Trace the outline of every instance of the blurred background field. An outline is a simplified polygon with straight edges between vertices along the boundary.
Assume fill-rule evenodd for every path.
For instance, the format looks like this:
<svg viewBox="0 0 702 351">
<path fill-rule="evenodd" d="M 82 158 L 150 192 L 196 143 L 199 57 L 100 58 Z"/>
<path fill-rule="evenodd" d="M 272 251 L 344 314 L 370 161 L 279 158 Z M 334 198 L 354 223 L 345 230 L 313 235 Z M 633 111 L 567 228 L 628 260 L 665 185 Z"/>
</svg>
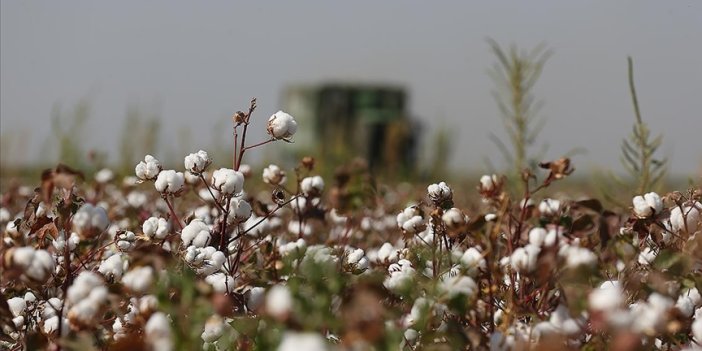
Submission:
<svg viewBox="0 0 702 351">
<path fill-rule="evenodd" d="M 664 136 L 656 155 L 666 159 L 668 189 L 684 187 L 702 175 L 702 152 L 699 145 L 702 107 L 698 88 L 702 80 L 702 47 L 696 42 L 702 33 L 702 5 L 694 3 L 633 2 L 564 4 L 554 1 L 429 4 L 423 2 L 331 4 L 319 2 L 202 5 L 184 2 L 65 3 L 4 1 L 1 5 L 0 58 L 0 188 L 8 187 L 13 177 L 35 182 L 40 169 L 62 162 L 90 173 L 107 166 L 127 175 L 143 154 L 154 154 L 171 167 L 179 167 L 185 154 L 205 148 L 219 164 L 231 158 L 231 114 L 246 107 L 251 96 L 259 99 L 252 141 L 265 139 L 265 119 L 280 108 L 292 113 L 300 123 L 300 132 L 286 152 L 264 146 L 246 159 L 256 170 L 274 161 L 290 167 L 303 155 L 314 155 L 326 174 L 360 156 L 385 179 L 451 179 L 472 189 L 479 174 L 491 171 L 509 173 L 514 167 L 502 154 L 495 140 L 512 146 L 494 95 L 506 97 L 499 82 L 489 73 L 500 63 L 486 38 L 493 38 L 506 52 L 515 47 L 525 53 L 542 45 L 549 55 L 530 94 L 538 108 L 533 111 L 535 137 L 526 153 L 533 162 L 571 156 L 577 171 L 567 183 L 578 189 L 598 189 L 598 180 L 613 174 L 625 175 L 619 146 L 630 133 L 635 118 L 627 83 L 626 56 L 635 57 L 639 102 L 652 136 Z"/>
</svg>

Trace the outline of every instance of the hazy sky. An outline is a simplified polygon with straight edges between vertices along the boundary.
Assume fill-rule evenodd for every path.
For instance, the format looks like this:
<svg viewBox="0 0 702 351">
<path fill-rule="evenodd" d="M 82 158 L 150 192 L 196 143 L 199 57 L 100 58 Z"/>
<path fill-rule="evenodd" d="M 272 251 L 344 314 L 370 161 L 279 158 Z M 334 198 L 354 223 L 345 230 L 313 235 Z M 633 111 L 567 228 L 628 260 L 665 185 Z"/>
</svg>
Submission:
<svg viewBox="0 0 702 351">
<path fill-rule="evenodd" d="M 513 42 L 527 49 L 543 41 L 554 51 L 537 86 L 536 94 L 546 102 L 541 114 L 549 121 L 540 136 L 550 147 L 546 158 L 554 158 L 577 146 L 589 152 L 574 159 L 579 169 L 618 166 L 620 140 L 629 133 L 634 118 L 627 84 L 626 55 L 634 56 L 638 94 L 643 116 L 654 131 L 664 133 L 663 154 L 669 156 L 674 173 L 681 175 L 699 174 L 702 156 L 702 1 L 448 1 L 323 1 L 209 2 L 177 1 L 5 1 L 0 2 L 0 127 L 3 138 L 23 139 L 29 149 L 21 158 L 36 161 L 46 138 L 51 138 L 50 113 L 55 102 L 67 107 L 88 96 L 93 104 L 93 116 L 87 127 L 93 134 L 84 142 L 91 147 L 115 152 L 128 103 L 140 103 L 147 110 L 157 110 L 165 120 L 161 136 L 171 148 L 176 146 L 179 129 L 190 128 L 192 136 L 188 146 L 192 151 L 210 145 L 214 126 L 238 109 L 245 109 L 251 96 L 259 99 L 258 117 L 263 119 L 279 109 L 281 88 L 290 83 L 310 83 L 344 79 L 405 84 L 411 93 L 411 113 L 426 122 L 428 130 L 442 124 L 455 130 L 454 168 L 459 169 L 482 169 L 486 155 L 501 163 L 501 157 L 487 138 L 490 131 L 504 136 L 495 103 L 490 94 L 494 85 L 485 72 L 494 60 L 484 39 L 489 36 L 506 45 Z M 264 138 L 263 122 L 251 141 Z M 229 128 L 221 128 L 221 139 L 229 135 Z"/>
</svg>

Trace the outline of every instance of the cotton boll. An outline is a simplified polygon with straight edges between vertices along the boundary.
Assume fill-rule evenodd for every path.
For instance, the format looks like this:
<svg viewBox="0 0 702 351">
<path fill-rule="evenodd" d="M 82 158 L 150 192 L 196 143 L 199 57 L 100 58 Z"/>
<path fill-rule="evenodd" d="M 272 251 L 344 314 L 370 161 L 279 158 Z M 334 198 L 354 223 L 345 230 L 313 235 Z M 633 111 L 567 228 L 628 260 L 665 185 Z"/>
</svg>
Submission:
<svg viewBox="0 0 702 351">
<path fill-rule="evenodd" d="M 51 254 L 44 250 L 36 250 L 33 255 L 31 263 L 29 264 L 24 273 L 27 277 L 37 282 L 43 283 L 52 275 L 55 270 L 55 262 Z"/>
<path fill-rule="evenodd" d="M 662 201 L 659 195 L 653 191 L 642 196 L 635 196 L 632 201 L 635 215 L 640 218 L 647 218 L 652 216 L 661 212 L 663 206 Z"/>
<path fill-rule="evenodd" d="M 212 163 L 212 159 L 208 156 L 207 152 L 201 150 L 196 153 L 192 153 L 185 157 L 184 162 L 185 169 L 193 174 L 198 175 L 205 171 L 206 168 Z"/>
<path fill-rule="evenodd" d="M 680 295 L 677 300 L 675 306 L 680 312 L 683 316 L 688 317 L 692 317 L 695 309 L 695 305 L 692 299 L 688 296 L 684 295 Z"/>
<path fill-rule="evenodd" d="M 133 269 L 126 273 L 122 278 L 122 282 L 127 288 L 136 293 L 141 294 L 146 293 L 151 287 L 154 281 L 154 271 L 152 267 L 148 266 L 141 266 Z"/>
<path fill-rule="evenodd" d="M 166 170 L 159 173 L 155 182 L 155 187 L 157 191 L 163 194 L 175 194 L 179 193 L 182 189 L 185 181 L 184 176 L 182 172 L 177 172 L 174 170 Z"/>
<path fill-rule="evenodd" d="M 399 258 L 399 250 L 395 248 L 392 244 L 385 242 L 380 248 L 377 253 L 377 260 L 380 262 L 384 262 L 389 263 L 396 262 Z"/>
<path fill-rule="evenodd" d="M 702 318 L 696 318 L 692 324 L 691 327 L 692 334 L 693 338 L 698 345 L 702 345 Z"/>
<path fill-rule="evenodd" d="M 228 220 L 228 224 L 237 224 L 242 223 L 248 220 L 251 216 L 253 211 L 251 205 L 246 201 L 242 199 L 232 198 L 230 201 Z"/>
<path fill-rule="evenodd" d="M 588 297 L 588 301 L 590 309 L 598 311 L 611 312 L 619 309 L 624 302 L 624 293 L 619 282 L 617 281 L 605 281 L 600 286 L 600 287 L 591 291 Z"/>
<path fill-rule="evenodd" d="M 135 246 L 136 239 L 136 235 L 132 232 L 128 231 L 122 231 L 118 232 L 116 245 L 119 250 L 125 252 L 132 250 Z"/>
<path fill-rule="evenodd" d="M 115 254 L 102 261 L 97 271 L 108 278 L 113 279 L 116 281 L 120 280 L 123 274 L 124 266 L 121 254 Z"/>
<path fill-rule="evenodd" d="M 80 235 L 86 238 L 90 238 L 106 230 L 109 224 L 109 220 L 105 209 L 99 206 L 94 206 L 88 203 L 86 203 L 80 207 L 72 218 L 73 229 Z"/>
<path fill-rule="evenodd" d="M 210 242 L 211 236 L 210 230 L 209 226 L 199 219 L 194 219 L 182 230 L 181 235 L 181 239 L 185 247 L 191 245 L 198 247 L 205 247 Z"/>
<path fill-rule="evenodd" d="M 170 323 L 167 316 L 161 312 L 157 312 L 151 315 L 151 316 L 146 324 L 144 329 L 147 343 L 151 346 L 154 351 L 168 351 L 173 350 L 173 344 Z"/>
<path fill-rule="evenodd" d="M 274 164 L 271 164 L 263 170 L 262 178 L 264 182 L 273 185 L 280 185 L 286 182 L 286 173 L 278 166 Z"/>
<path fill-rule="evenodd" d="M 76 278 L 71 286 L 67 289 L 67 304 L 75 304 L 87 298 L 93 289 L 104 285 L 104 283 L 100 276 L 95 273 L 88 271 L 82 271 Z"/>
<path fill-rule="evenodd" d="M 107 300 L 108 291 L 99 275 L 89 271 L 82 271 L 76 278 L 71 286 L 67 289 L 67 303 L 70 307 L 67 316 L 72 325 L 79 327 L 86 327 L 94 323 L 99 311 Z"/>
<path fill-rule="evenodd" d="M 11 213 L 5 208 L 4 207 L 0 207 L 0 223 L 2 223 L 10 221 L 11 217 Z"/>
<path fill-rule="evenodd" d="M 142 192 L 138 191 L 132 191 L 126 196 L 126 200 L 128 205 L 133 208 L 140 208 L 144 206 L 145 206 L 148 201 L 148 196 Z"/>
<path fill-rule="evenodd" d="M 474 297 L 478 290 L 478 286 L 472 278 L 465 276 L 446 277 L 439 285 L 440 290 L 444 292 L 448 297 L 450 299 L 462 295 L 468 298 Z"/>
<path fill-rule="evenodd" d="M 643 251 L 641 251 L 638 257 L 638 263 L 644 266 L 647 266 L 651 264 L 655 259 L 657 255 L 655 251 L 651 248 L 649 247 L 645 247 Z"/>
<path fill-rule="evenodd" d="M 170 231 L 170 226 L 167 220 L 163 218 L 150 217 L 143 223 L 142 228 L 144 234 L 148 237 L 153 239 L 162 240 L 167 236 Z"/>
<path fill-rule="evenodd" d="M 518 272 L 524 273 L 533 272 L 536 268 L 537 260 L 540 249 L 539 247 L 530 244 L 523 247 L 517 248 L 513 253 L 510 258 L 510 263 L 513 269 L 514 269 Z"/>
<path fill-rule="evenodd" d="M 544 216 L 553 216 L 557 214 L 560 209 L 561 205 L 560 201 L 559 200 L 549 199 L 544 199 L 539 205 L 539 212 Z"/>
<path fill-rule="evenodd" d="M 437 184 L 432 184 L 428 186 L 427 190 L 428 196 L 433 203 L 438 206 L 445 202 L 452 200 L 452 196 L 453 194 L 451 189 L 445 182 L 441 182 Z"/>
<path fill-rule="evenodd" d="M 289 114 L 282 111 L 278 111 L 269 118 L 267 125 L 267 132 L 272 138 L 277 139 L 289 140 L 294 135 L 297 130 L 297 124 L 294 118 Z"/>
<path fill-rule="evenodd" d="M 463 267 L 467 269 L 467 274 L 473 277 L 475 277 L 480 270 L 486 270 L 486 261 L 482 254 L 476 248 L 472 247 L 463 253 L 460 258 L 460 262 Z"/>
<path fill-rule="evenodd" d="M 214 291 L 220 293 L 227 293 L 233 290 L 236 285 L 236 279 L 222 272 L 218 272 L 213 274 L 209 275 L 205 278 L 205 281 L 212 286 Z"/>
<path fill-rule="evenodd" d="M 302 350 L 309 351 L 325 351 L 329 350 L 325 338 L 318 334 L 313 332 L 285 332 L 281 342 L 276 351 L 298 351 Z"/>
<path fill-rule="evenodd" d="M 597 261 L 597 256 L 593 252 L 586 248 L 577 246 L 566 246 L 563 252 L 565 253 L 561 256 L 565 256 L 566 260 L 566 266 L 570 268 L 576 268 L 582 266 L 587 266 L 591 267 L 596 265 Z"/>
<path fill-rule="evenodd" d="M 501 184 L 499 177 L 495 174 L 490 175 L 483 175 L 480 179 L 480 183 L 479 190 L 481 194 L 489 194 L 494 192 Z"/>
<path fill-rule="evenodd" d="M 401 291 L 407 288 L 414 280 L 416 272 L 408 260 L 403 259 L 398 261 L 398 263 L 391 264 L 388 269 L 389 275 L 384 281 L 383 284 L 388 290 L 395 292 Z"/>
<path fill-rule="evenodd" d="M 214 315 L 209 317 L 205 323 L 204 330 L 201 335 L 202 340 L 206 342 L 211 343 L 216 341 L 223 335 L 224 331 L 224 321 L 219 315 Z"/>
<path fill-rule="evenodd" d="M 52 241 L 52 245 L 56 250 L 57 253 L 64 253 L 65 245 L 68 244 L 68 248 L 69 252 L 73 252 L 79 244 L 81 240 L 78 234 L 74 232 L 69 236 L 68 243 L 65 239 L 65 231 L 60 231 L 57 238 Z"/>
<path fill-rule="evenodd" d="M 357 272 L 361 272 L 366 271 L 369 267 L 369 260 L 366 258 L 364 250 L 360 249 L 347 249 L 347 253 L 345 263 L 346 265 L 351 267 L 352 271 Z"/>
<path fill-rule="evenodd" d="M 698 224 L 700 220 L 700 213 L 702 210 L 702 203 L 696 202 L 691 205 L 682 207 L 682 209 L 678 205 L 671 210 L 670 217 L 670 221 L 673 232 L 686 232 L 691 234 L 696 232 L 698 228 Z"/>
<path fill-rule="evenodd" d="M 301 182 L 301 189 L 304 195 L 308 197 L 315 197 L 319 196 L 323 192 L 325 184 L 323 178 L 319 176 L 314 176 L 312 177 L 308 177 L 304 178 Z"/>
<path fill-rule="evenodd" d="M 246 296 L 246 306 L 249 311 L 257 311 L 263 304 L 265 296 L 265 288 L 261 287 L 253 287 L 247 291 Z"/>
<path fill-rule="evenodd" d="M 238 194 L 243 190 L 244 180 L 244 176 L 240 172 L 225 168 L 221 168 L 213 172 L 212 181 L 212 187 L 220 192 L 223 196 L 230 196 Z"/>
<path fill-rule="evenodd" d="M 151 180 L 155 180 L 162 169 L 160 163 L 157 159 L 150 155 L 146 155 L 144 160 L 137 164 L 135 168 L 135 173 L 137 177 L 142 181 Z"/>
<path fill-rule="evenodd" d="M 467 222 L 467 218 L 465 214 L 461 210 L 457 208 L 451 208 L 445 212 L 442 216 L 442 221 L 450 228 L 457 228 L 463 226 Z"/>
<path fill-rule="evenodd" d="M 282 257 L 295 253 L 296 254 L 302 254 L 306 251 L 307 247 L 306 242 L 303 238 L 300 238 L 295 241 L 284 244 L 279 246 L 278 249 L 279 252 Z"/>
<path fill-rule="evenodd" d="M 27 308 L 27 304 L 24 298 L 20 297 L 14 297 L 7 300 L 7 304 L 13 317 L 17 317 L 23 314 L 26 308 Z"/>
<path fill-rule="evenodd" d="M 266 312 L 273 317 L 280 320 L 286 320 L 291 311 L 293 306 L 293 298 L 288 288 L 283 285 L 275 285 L 269 289 L 265 300 Z"/>
<path fill-rule="evenodd" d="M 95 175 L 95 180 L 97 183 L 104 184 L 111 182 L 114 178 L 114 174 L 113 171 L 107 168 L 105 168 L 98 171 Z"/>
</svg>

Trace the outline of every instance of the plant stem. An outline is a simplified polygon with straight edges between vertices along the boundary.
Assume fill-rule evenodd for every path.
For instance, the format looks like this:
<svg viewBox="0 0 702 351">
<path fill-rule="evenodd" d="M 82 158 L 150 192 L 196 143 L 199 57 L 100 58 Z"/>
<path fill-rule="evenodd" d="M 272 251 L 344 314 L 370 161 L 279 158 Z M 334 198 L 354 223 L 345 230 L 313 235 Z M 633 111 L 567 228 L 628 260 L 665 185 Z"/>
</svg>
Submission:
<svg viewBox="0 0 702 351">
<path fill-rule="evenodd" d="M 181 222 L 179 218 L 176 214 L 173 207 L 168 198 L 168 194 L 163 194 L 162 197 L 165 201 L 169 209 L 170 213 L 174 220 L 176 222 L 180 229 L 182 231 L 184 227 Z"/>
</svg>

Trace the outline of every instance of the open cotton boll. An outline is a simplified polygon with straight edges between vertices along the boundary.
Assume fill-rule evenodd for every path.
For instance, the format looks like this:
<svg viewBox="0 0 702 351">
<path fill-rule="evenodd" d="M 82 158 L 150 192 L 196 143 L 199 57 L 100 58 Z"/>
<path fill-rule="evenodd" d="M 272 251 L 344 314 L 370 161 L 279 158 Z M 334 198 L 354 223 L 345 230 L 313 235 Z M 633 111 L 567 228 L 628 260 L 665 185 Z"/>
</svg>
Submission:
<svg viewBox="0 0 702 351">
<path fill-rule="evenodd" d="M 384 281 L 383 284 L 387 289 L 394 292 L 398 292 L 407 288 L 414 280 L 416 272 L 409 260 L 402 259 L 395 263 L 390 265 L 388 269 L 389 275 Z"/>
<path fill-rule="evenodd" d="M 67 303 L 70 307 L 67 316 L 72 325 L 83 327 L 91 325 L 95 320 L 102 305 L 107 301 L 108 291 L 102 279 L 98 274 L 88 271 L 82 271 L 76 278 L 71 286 L 67 289 Z"/>
<path fill-rule="evenodd" d="M 98 287 L 104 286 L 104 282 L 98 274 L 88 271 L 82 271 L 76 278 L 71 286 L 67 289 L 67 298 L 66 300 L 69 305 L 75 304 L 83 300 L 88 297 L 92 290 Z"/>
<path fill-rule="evenodd" d="M 269 118 L 267 125 L 267 130 L 268 134 L 275 139 L 279 140 L 281 139 L 285 140 L 289 140 L 294 135 L 297 130 L 297 123 L 293 117 L 289 114 L 282 111 L 278 111 Z"/>
<path fill-rule="evenodd" d="M 81 240 L 79 235 L 73 231 L 69 237 L 68 242 L 65 239 L 65 231 L 60 231 L 56 239 L 52 240 L 52 245 L 58 253 L 64 253 L 65 245 L 68 244 L 68 248 L 69 252 L 73 252 L 79 244 Z"/>
<path fill-rule="evenodd" d="M 168 234 L 170 230 L 170 226 L 167 220 L 163 218 L 150 217 L 143 223 L 142 228 L 143 232 L 146 236 L 150 238 L 154 238 L 160 240 L 165 238 Z"/>
<path fill-rule="evenodd" d="M 266 295 L 265 292 L 265 288 L 261 287 L 253 287 L 247 291 L 245 295 L 246 297 L 246 306 L 249 311 L 257 311 L 263 304 Z"/>
<path fill-rule="evenodd" d="M 133 208 L 137 208 L 137 209 L 142 207 L 145 206 L 148 201 L 148 197 L 145 193 L 138 191 L 131 191 L 126 197 L 127 204 Z"/>
<path fill-rule="evenodd" d="M 351 266 L 354 271 L 364 271 L 368 269 L 370 265 L 368 260 L 365 255 L 365 251 L 361 249 L 357 249 L 347 248 L 347 252 L 345 264 Z"/>
<path fill-rule="evenodd" d="M 136 165 L 135 170 L 136 177 L 142 181 L 151 180 L 155 180 L 162 169 L 160 163 L 157 159 L 150 155 L 146 155 L 144 161 L 142 161 Z"/>
<path fill-rule="evenodd" d="M 209 243 L 211 238 L 210 227 L 206 224 L 200 219 L 194 219 L 185 227 L 183 229 L 181 233 L 181 239 L 185 247 L 191 245 L 198 247 L 205 247 Z"/>
<path fill-rule="evenodd" d="M 7 304 L 13 317 L 17 317 L 23 314 L 26 308 L 27 308 L 27 304 L 24 298 L 20 297 L 14 297 L 7 300 Z"/>
<path fill-rule="evenodd" d="M 395 262 L 399 259 L 400 250 L 396 249 L 392 244 L 386 242 L 378 249 L 377 256 L 377 261 L 382 262 L 386 262 L 390 263 Z"/>
<path fill-rule="evenodd" d="M 450 228 L 457 228 L 463 225 L 467 222 L 467 218 L 465 214 L 461 210 L 457 208 L 451 208 L 445 212 L 442 216 L 442 221 Z"/>
<path fill-rule="evenodd" d="M 270 164 L 268 167 L 264 168 L 262 174 L 262 178 L 264 182 L 273 185 L 279 185 L 285 183 L 286 179 L 286 173 L 278 166 L 274 164 Z"/>
<path fill-rule="evenodd" d="M 481 193 L 490 193 L 494 192 L 497 187 L 501 184 L 501 182 L 499 178 L 496 174 L 491 174 L 493 175 L 483 175 L 480 179 L 480 189 L 479 189 Z"/>
<path fill-rule="evenodd" d="M 147 292 L 151 287 L 154 281 L 154 269 L 150 266 L 144 266 L 140 267 L 136 267 L 125 274 L 122 278 L 122 282 L 127 288 L 136 293 L 142 294 Z"/>
<path fill-rule="evenodd" d="M 102 261 L 98 269 L 99 273 L 108 278 L 116 280 L 120 280 L 123 274 L 124 269 L 124 265 L 121 254 L 115 254 Z"/>
<path fill-rule="evenodd" d="M 617 281 L 605 281 L 600 286 L 600 287 L 591 291 L 588 297 L 589 309 L 606 312 L 612 312 L 620 308 L 624 302 L 624 293 L 619 282 Z"/>
<path fill-rule="evenodd" d="M 125 252 L 132 250 L 136 245 L 136 236 L 133 232 L 129 231 L 119 231 L 117 235 L 117 239 L 116 246 L 120 251 Z"/>
<path fill-rule="evenodd" d="M 173 346 L 170 323 L 167 316 L 161 312 L 157 312 L 151 315 L 151 316 L 146 324 L 144 329 L 147 343 L 150 345 L 153 351 L 169 351 L 174 349 Z"/>
<path fill-rule="evenodd" d="M 212 163 L 212 160 L 206 152 L 201 150 L 196 153 L 192 153 L 184 158 L 184 165 L 186 170 L 196 175 L 198 175 L 205 171 L 208 166 Z"/>
<path fill-rule="evenodd" d="M 632 200 L 633 207 L 635 215 L 640 218 L 647 218 L 653 215 L 661 212 L 663 206 L 662 201 L 659 195 L 653 191 L 642 196 L 635 196 Z"/>
<path fill-rule="evenodd" d="M 640 265 L 646 266 L 650 265 L 655 259 L 657 255 L 655 251 L 651 248 L 649 247 L 645 247 L 640 253 L 637 260 Z"/>
<path fill-rule="evenodd" d="M 94 177 L 96 182 L 102 184 L 108 183 L 114 179 L 114 172 L 108 168 L 104 168 L 97 172 Z"/>
<path fill-rule="evenodd" d="M 302 254 L 306 251 L 307 247 L 306 241 L 302 238 L 300 238 L 295 241 L 284 244 L 278 246 L 278 251 L 280 255 L 284 257 L 293 253 Z"/>
<path fill-rule="evenodd" d="M 440 290 L 447 295 L 449 299 L 451 299 L 460 295 L 466 296 L 468 298 L 474 297 L 478 289 L 478 286 L 472 278 L 465 276 L 454 276 L 452 277 L 446 277 L 439 285 Z"/>
<path fill-rule="evenodd" d="M 206 324 L 205 322 L 204 330 L 201 335 L 202 340 L 206 342 L 211 343 L 216 341 L 223 335 L 224 331 L 224 321 L 221 317 L 217 315 L 213 315 L 207 319 Z"/>
<path fill-rule="evenodd" d="M 164 170 L 159 173 L 156 180 L 154 184 L 157 191 L 163 194 L 175 194 L 181 191 L 184 185 L 184 176 L 182 172 L 177 172 L 174 170 Z"/>
<path fill-rule="evenodd" d="M 8 252 L 12 260 L 12 266 L 18 268 L 23 271 L 24 276 L 36 282 L 43 283 L 55 272 L 55 262 L 51 254 L 44 250 L 36 250 L 30 247 L 20 247 Z"/>
<path fill-rule="evenodd" d="M 702 345 L 702 318 L 695 318 L 694 322 L 692 323 L 691 328 L 693 338 L 698 345 Z"/>
<path fill-rule="evenodd" d="M 304 178 L 301 182 L 301 189 L 304 195 L 308 197 L 315 197 L 319 196 L 323 192 L 325 184 L 323 178 L 319 176 L 308 177 Z"/>
<path fill-rule="evenodd" d="M 244 180 L 244 176 L 240 172 L 226 168 L 221 168 L 213 172 L 212 179 L 212 187 L 220 192 L 223 196 L 230 196 L 238 194 L 243 190 Z"/>
<path fill-rule="evenodd" d="M 225 254 L 211 246 L 203 248 L 197 248 L 193 246 L 189 246 L 186 251 L 185 260 L 193 266 L 199 274 L 208 275 L 220 270 L 226 260 Z"/>
<path fill-rule="evenodd" d="M 453 193 L 450 187 L 444 182 L 441 182 L 437 184 L 432 184 L 427 187 L 427 191 L 429 199 L 437 206 L 447 201 L 451 201 Z"/>
<path fill-rule="evenodd" d="M 6 208 L 2 207 L 0 207 L 0 223 L 9 222 L 12 217 L 11 218 L 11 213 Z"/>
<path fill-rule="evenodd" d="M 592 266 L 596 265 L 597 261 L 597 256 L 590 250 L 586 248 L 577 246 L 567 245 L 560 256 L 565 256 L 566 260 L 566 266 L 570 268 L 576 268 L 582 266 Z"/>
<path fill-rule="evenodd" d="M 322 335 L 312 332 L 292 332 L 288 331 L 283 334 L 283 337 L 281 342 L 276 351 L 298 351 L 302 350 L 309 351 L 325 351 L 329 350 L 326 340 Z"/>
<path fill-rule="evenodd" d="M 94 206 L 88 203 L 84 203 L 78 210 L 72 218 L 73 229 L 81 236 L 89 238 L 101 233 L 109 226 L 109 220 L 105 209 L 99 206 Z"/>
<path fill-rule="evenodd" d="M 562 203 L 558 200 L 551 199 L 547 198 L 547 199 L 542 200 L 538 208 L 542 216 L 553 216 L 557 214 L 560 209 Z"/>
<path fill-rule="evenodd" d="M 698 228 L 698 224 L 700 220 L 702 208 L 702 203 L 699 202 L 695 202 L 691 205 L 683 206 L 682 209 L 678 206 L 673 207 L 670 214 L 670 222 L 673 232 L 686 232 L 691 234 L 696 232 Z"/>
<path fill-rule="evenodd" d="M 510 264 L 517 272 L 524 273 L 533 272 L 536 268 L 537 260 L 540 248 L 531 244 L 529 244 L 524 247 L 517 248 L 510 257 Z"/>
<path fill-rule="evenodd" d="M 462 254 L 460 258 L 460 263 L 463 267 L 467 269 L 467 274 L 473 277 L 475 277 L 480 270 L 486 270 L 486 261 L 481 252 L 476 249 L 475 247 L 471 247 Z"/>
<path fill-rule="evenodd" d="M 242 223 L 248 220 L 251 216 L 253 211 L 251 205 L 246 201 L 242 199 L 232 198 L 230 201 L 228 220 L 228 224 L 237 224 Z"/>
<path fill-rule="evenodd" d="M 207 276 L 205 279 L 206 282 L 211 285 L 214 291 L 220 293 L 227 293 L 234 289 L 236 282 L 235 278 L 226 274 L 221 272 L 217 272 Z"/>
<path fill-rule="evenodd" d="M 270 288 L 266 296 L 265 303 L 266 312 L 273 317 L 277 319 L 283 320 L 287 318 L 291 311 L 293 306 L 293 298 L 288 288 L 283 285 L 275 285 Z"/>
</svg>

